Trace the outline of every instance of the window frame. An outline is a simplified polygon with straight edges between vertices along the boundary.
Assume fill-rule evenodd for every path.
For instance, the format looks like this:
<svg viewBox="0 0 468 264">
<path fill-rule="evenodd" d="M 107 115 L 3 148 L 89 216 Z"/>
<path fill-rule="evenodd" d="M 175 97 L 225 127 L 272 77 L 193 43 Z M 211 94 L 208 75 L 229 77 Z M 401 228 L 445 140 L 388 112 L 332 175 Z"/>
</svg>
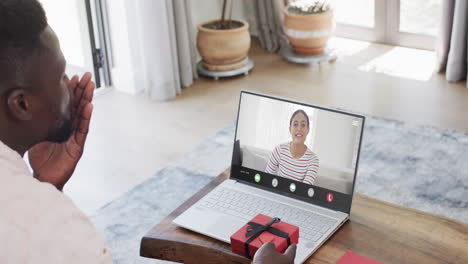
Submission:
<svg viewBox="0 0 468 264">
<path fill-rule="evenodd" d="M 368 41 L 381 43 L 385 44 L 402 46 L 421 49 L 434 50 L 435 46 L 436 37 L 431 35 L 402 32 L 399 30 L 400 24 L 400 0 L 374 0 L 374 26 L 373 28 L 349 24 L 337 23 L 335 33 L 337 36 Z"/>
</svg>

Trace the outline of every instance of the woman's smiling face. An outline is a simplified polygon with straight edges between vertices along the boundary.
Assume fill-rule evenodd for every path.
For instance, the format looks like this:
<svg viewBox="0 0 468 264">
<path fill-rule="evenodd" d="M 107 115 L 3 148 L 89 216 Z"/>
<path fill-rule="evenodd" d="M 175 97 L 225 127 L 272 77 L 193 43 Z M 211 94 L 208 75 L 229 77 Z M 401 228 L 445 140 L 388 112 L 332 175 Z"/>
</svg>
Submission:
<svg viewBox="0 0 468 264">
<path fill-rule="evenodd" d="M 309 128 L 308 121 L 304 114 L 302 112 L 298 112 L 293 118 L 290 127 L 290 131 L 292 138 L 293 143 L 304 143 L 309 132 Z"/>
</svg>

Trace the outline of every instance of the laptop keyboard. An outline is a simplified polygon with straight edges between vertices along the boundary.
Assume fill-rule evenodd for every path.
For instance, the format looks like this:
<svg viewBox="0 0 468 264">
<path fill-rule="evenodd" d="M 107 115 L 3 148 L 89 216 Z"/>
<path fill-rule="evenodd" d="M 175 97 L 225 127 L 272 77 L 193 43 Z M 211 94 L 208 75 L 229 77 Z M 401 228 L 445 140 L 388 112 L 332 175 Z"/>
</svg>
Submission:
<svg viewBox="0 0 468 264">
<path fill-rule="evenodd" d="M 271 200 L 232 189 L 223 187 L 218 187 L 201 201 L 200 205 L 212 210 L 228 214 L 245 219 L 247 221 L 251 219 L 260 213 L 272 217 L 279 217 L 283 221 L 300 227 L 300 237 L 312 241 L 317 241 L 331 228 L 336 226 L 337 220 L 312 212 L 300 209 L 292 206 L 288 206 Z"/>
</svg>

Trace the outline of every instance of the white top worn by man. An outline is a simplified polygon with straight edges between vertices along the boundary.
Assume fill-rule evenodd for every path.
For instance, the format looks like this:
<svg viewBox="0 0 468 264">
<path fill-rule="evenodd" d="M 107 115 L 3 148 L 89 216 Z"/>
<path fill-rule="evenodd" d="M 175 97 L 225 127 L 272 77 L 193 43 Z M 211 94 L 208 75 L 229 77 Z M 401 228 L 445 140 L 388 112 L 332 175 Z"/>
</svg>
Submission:
<svg viewBox="0 0 468 264">
<path fill-rule="evenodd" d="M 47 183 L 43 183 L 32 177 L 26 164 L 18 154 L 0 142 L 0 239 L 0 263 L 4 264 L 15 263 L 36 263 L 40 264 L 63 263 L 112 263 L 109 251 L 105 249 L 102 235 L 98 233 L 93 225 L 85 215 L 77 209 L 71 200 L 52 185 Z"/>
</svg>

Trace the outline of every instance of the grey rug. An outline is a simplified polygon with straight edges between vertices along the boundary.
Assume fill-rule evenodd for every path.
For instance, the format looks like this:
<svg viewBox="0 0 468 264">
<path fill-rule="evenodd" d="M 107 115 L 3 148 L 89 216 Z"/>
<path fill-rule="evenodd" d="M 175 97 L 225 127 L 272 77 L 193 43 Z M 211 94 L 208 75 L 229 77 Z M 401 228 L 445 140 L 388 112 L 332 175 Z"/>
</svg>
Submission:
<svg viewBox="0 0 468 264">
<path fill-rule="evenodd" d="M 370 117 L 366 121 L 356 191 L 390 202 L 444 216 L 468 223 L 468 134 L 430 127 L 410 125 L 402 122 Z M 231 123 L 212 137 L 206 140 L 183 158 L 158 172 L 154 176 L 117 199 L 100 209 L 92 218 L 97 227 L 105 234 L 108 246 L 112 252 L 115 263 L 160 263 L 160 262 L 139 257 L 139 245 L 141 237 L 151 228 L 168 214 L 230 165 L 235 124 Z"/>
</svg>

